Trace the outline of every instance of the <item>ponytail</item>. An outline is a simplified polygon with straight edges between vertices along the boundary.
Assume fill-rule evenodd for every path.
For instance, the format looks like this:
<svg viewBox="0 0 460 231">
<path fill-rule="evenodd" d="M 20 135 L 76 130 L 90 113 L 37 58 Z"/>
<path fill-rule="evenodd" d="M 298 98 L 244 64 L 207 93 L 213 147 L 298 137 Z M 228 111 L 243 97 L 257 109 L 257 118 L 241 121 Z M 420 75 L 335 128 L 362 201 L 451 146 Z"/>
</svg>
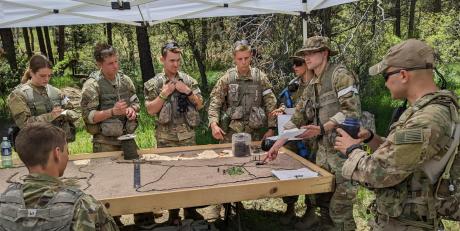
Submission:
<svg viewBox="0 0 460 231">
<path fill-rule="evenodd" d="M 25 84 L 27 81 L 31 79 L 30 70 L 28 67 L 21 79 L 21 84 Z"/>
</svg>

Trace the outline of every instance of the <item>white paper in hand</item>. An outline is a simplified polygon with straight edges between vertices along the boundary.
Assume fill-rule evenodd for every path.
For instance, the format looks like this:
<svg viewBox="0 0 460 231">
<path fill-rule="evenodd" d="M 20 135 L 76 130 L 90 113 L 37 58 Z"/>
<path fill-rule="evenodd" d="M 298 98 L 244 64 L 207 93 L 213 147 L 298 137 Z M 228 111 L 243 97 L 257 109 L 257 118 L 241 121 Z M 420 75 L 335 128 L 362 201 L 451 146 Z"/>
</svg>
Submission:
<svg viewBox="0 0 460 231">
<path fill-rule="evenodd" d="M 286 138 L 290 140 L 301 140 L 301 138 L 297 138 L 296 136 L 303 134 L 306 130 L 307 129 L 303 129 L 293 128 L 294 129 L 284 130 L 282 134 L 279 135 L 279 138 Z"/>
</svg>

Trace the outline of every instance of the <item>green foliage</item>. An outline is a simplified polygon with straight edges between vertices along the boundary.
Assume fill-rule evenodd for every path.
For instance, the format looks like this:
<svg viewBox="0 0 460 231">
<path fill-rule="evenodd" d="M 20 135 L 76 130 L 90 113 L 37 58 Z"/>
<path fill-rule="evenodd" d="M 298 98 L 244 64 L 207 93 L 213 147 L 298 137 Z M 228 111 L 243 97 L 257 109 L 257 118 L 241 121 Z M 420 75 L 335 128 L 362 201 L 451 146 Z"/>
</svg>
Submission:
<svg viewBox="0 0 460 231">
<path fill-rule="evenodd" d="M 242 168 L 243 167 L 234 166 L 229 168 L 228 168 L 226 172 L 227 172 L 227 174 L 231 176 L 244 174 L 244 172 Z"/>
</svg>

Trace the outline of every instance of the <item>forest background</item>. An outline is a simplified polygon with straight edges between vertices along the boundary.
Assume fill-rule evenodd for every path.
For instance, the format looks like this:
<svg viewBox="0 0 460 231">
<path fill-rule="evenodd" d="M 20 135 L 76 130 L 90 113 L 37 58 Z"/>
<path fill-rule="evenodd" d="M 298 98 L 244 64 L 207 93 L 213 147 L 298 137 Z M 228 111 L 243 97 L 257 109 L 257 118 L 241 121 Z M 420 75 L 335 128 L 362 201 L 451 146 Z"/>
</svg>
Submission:
<svg viewBox="0 0 460 231">
<path fill-rule="evenodd" d="M 231 47 L 236 40 L 247 39 L 255 49 L 255 57 L 252 65 L 258 67 L 268 74 L 277 95 L 293 77 L 292 64 L 288 57 L 302 46 L 302 18 L 298 16 L 274 14 L 266 15 L 231 17 L 222 17 L 172 21 L 150 26 L 134 26 L 118 24 L 104 24 L 25 28 L 0 29 L 1 40 L 0 55 L 0 135 L 5 136 L 7 128 L 12 122 L 5 102 L 8 95 L 19 82 L 27 66 L 28 59 L 32 54 L 40 52 L 50 58 L 54 65 L 51 84 L 60 88 L 72 87 L 80 89 L 84 78 L 97 68 L 91 55 L 95 42 L 106 42 L 118 49 L 121 70 L 132 78 L 137 88 L 138 94 L 143 102 L 143 83 L 163 70 L 159 59 L 161 46 L 168 40 L 176 40 L 183 49 L 182 70 L 197 79 L 204 96 L 206 107 L 201 111 L 202 123 L 196 131 L 198 144 L 215 143 L 207 126 L 207 108 L 209 101 L 209 94 L 217 80 L 228 68 L 233 66 Z M 363 0 L 356 2 L 311 12 L 308 18 L 308 36 L 319 35 L 330 37 L 335 50 L 340 54 L 332 58 L 332 62 L 341 62 L 355 72 L 360 80 L 360 93 L 363 109 L 375 115 L 377 132 L 382 135 L 386 134 L 393 109 L 403 103 L 391 99 L 382 77 L 371 78 L 368 74 L 368 68 L 379 61 L 385 54 L 389 47 L 405 39 L 414 38 L 424 40 L 436 49 L 437 67 L 447 80 L 447 89 L 460 93 L 460 0 Z M 154 130 L 154 119 L 142 108 L 136 140 L 141 148 L 155 147 Z M 71 153 L 82 153 L 91 152 L 91 138 L 79 121 L 78 126 L 77 140 L 70 145 Z M 365 212 L 365 207 L 372 198 L 372 192 L 361 189 L 358 198 L 358 214 L 364 221 L 370 218 Z M 268 203 L 269 209 L 276 210 L 281 204 Z M 449 227 L 460 228 L 456 223 L 447 223 Z"/>
</svg>

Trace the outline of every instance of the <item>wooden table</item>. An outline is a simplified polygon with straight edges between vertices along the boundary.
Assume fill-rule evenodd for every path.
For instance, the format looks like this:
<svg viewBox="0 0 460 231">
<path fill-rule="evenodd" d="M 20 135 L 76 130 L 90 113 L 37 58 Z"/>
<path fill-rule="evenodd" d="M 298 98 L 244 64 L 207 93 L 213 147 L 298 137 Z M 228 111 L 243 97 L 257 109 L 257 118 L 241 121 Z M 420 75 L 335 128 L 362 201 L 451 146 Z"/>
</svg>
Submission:
<svg viewBox="0 0 460 231">
<path fill-rule="evenodd" d="M 304 179 L 286 180 L 282 181 L 270 176 L 258 180 L 219 184 L 211 186 L 196 186 L 179 189 L 145 192 L 137 192 L 133 187 L 132 173 L 124 179 L 127 184 L 116 184 L 123 180 L 115 170 L 120 166 L 103 162 L 121 160 L 121 151 L 84 154 L 71 155 L 69 160 L 77 160 L 90 159 L 95 162 L 104 163 L 112 169 L 102 184 L 97 175 L 91 180 L 92 184 L 85 192 L 92 194 L 106 206 L 112 215 L 118 215 L 129 214 L 160 210 L 207 205 L 250 200 L 272 197 L 281 197 L 295 195 L 331 192 L 333 188 L 334 176 L 316 165 L 288 150 L 282 149 L 282 153 L 295 160 L 296 164 L 319 173 L 318 177 Z M 191 152 L 195 151 L 231 149 L 231 144 L 213 144 L 185 147 L 163 148 L 139 150 L 139 155 L 150 154 L 168 155 L 180 152 Z M 4 191 L 7 185 L 4 181 L 17 171 L 17 177 L 28 173 L 24 166 L 19 168 L 5 169 L 0 170 L 0 176 L 3 180 L 0 184 L 0 190 Z M 64 176 L 78 173 L 72 161 L 70 162 Z M 143 170 L 141 174 L 149 174 L 146 176 L 142 175 L 142 181 L 154 174 Z M 189 176 L 194 169 L 188 168 L 184 173 L 183 177 Z M 255 166 L 249 164 L 245 167 L 257 170 Z M 15 164 L 21 164 L 16 159 Z M 151 167 L 145 166 L 146 171 Z M 189 163 L 185 161 L 179 163 Z M 102 170 L 94 168 L 94 170 Z"/>
</svg>

